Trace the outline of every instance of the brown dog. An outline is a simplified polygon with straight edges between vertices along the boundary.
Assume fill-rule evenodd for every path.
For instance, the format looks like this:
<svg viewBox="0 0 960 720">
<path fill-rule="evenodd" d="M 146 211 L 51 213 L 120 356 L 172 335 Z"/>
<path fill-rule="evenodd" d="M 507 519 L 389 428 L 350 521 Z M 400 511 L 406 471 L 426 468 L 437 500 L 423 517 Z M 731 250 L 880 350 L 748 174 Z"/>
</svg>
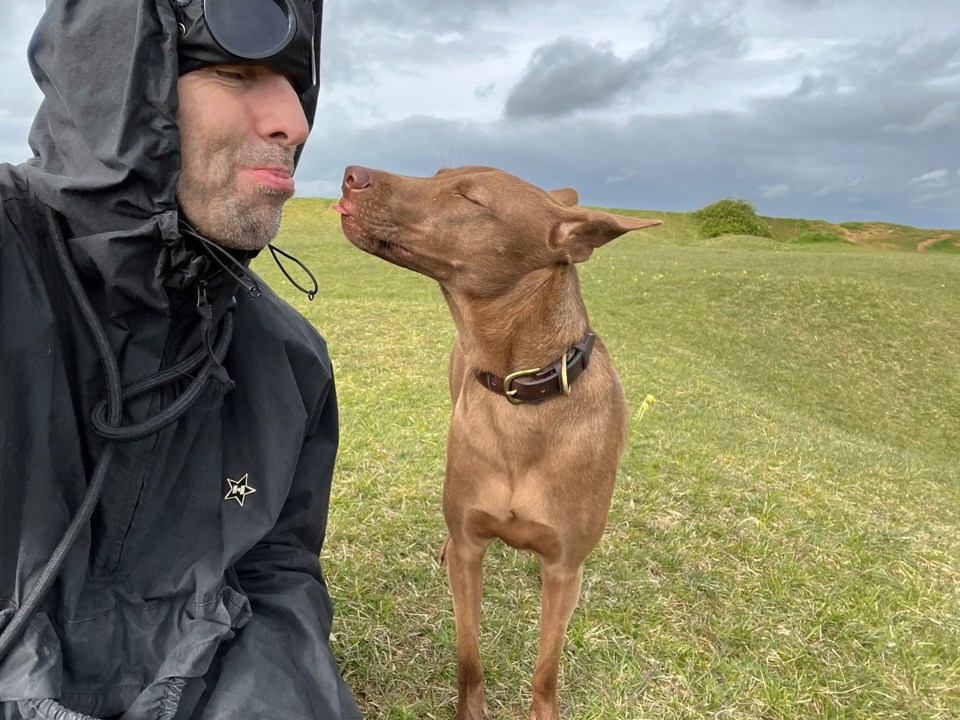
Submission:
<svg viewBox="0 0 960 720">
<path fill-rule="evenodd" d="M 546 192 L 502 171 L 475 166 L 441 171 L 431 178 L 410 178 L 354 166 L 345 169 L 342 200 L 333 208 L 342 214 L 343 233 L 360 249 L 437 280 L 458 329 L 448 369 L 453 408 L 448 437 L 443 509 L 448 531 L 441 557 L 447 561 L 457 629 L 458 720 L 486 718 L 478 640 L 483 555 L 493 538 L 539 555 L 542 592 L 540 647 L 533 679 L 532 719 L 559 720 L 556 692 L 560 656 L 568 623 L 580 596 L 583 562 L 604 531 L 619 459 L 628 433 L 625 396 L 602 343 L 591 334 L 574 264 L 588 259 L 594 249 L 625 233 L 662 223 L 581 208 L 575 190 Z"/>
</svg>

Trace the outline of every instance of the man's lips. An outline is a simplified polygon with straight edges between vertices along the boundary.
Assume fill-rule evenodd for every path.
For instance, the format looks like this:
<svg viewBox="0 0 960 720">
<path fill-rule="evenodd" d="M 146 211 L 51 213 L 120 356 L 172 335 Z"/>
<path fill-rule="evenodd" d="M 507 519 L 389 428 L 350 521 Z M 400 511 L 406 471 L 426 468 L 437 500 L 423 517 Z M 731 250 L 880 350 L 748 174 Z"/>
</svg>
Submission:
<svg viewBox="0 0 960 720">
<path fill-rule="evenodd" d="M 288 169 L 280 167 L 254 167 L 248 168 L 244 171 L 254 177 L 259 184 L 269 187 L 284 191 L 292 195 L 295 189 L 295 184 L 290 172 Z"/>
</svg>

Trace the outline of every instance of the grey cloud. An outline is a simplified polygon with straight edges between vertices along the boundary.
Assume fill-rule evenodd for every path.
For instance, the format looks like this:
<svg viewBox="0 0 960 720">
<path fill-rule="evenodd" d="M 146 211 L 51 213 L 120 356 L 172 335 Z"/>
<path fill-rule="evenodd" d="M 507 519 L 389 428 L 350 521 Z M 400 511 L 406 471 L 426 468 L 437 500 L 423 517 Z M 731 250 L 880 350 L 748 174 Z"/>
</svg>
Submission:
<svg viewBox="0 0 960 720">
<path fill-rule="evenodd" d="M 726 196 L 748 198 L 763 214 L 831 220 L 891 220 L 927 227 L 960 227 L 960 146 L 955 123 L 950 122 L 960 90 L 960 77 L 945 82 L 943 68 L 950 68 L 958 51 L 924 48 L 909 34 L 892 41 L 839 47 L 828 60 L 836 79 L 821 83 L 815 92 L 790 92 L 749 102 L 742 111 L 702 111 L 671 115 L 641 115 L 616 120 L 588 114 L 570 114 L 560 117 L 526 117 L 522 123 L 506 118 L 494 123 L 449 122 L 420 117 L 356 132 L 345 123 L 333 134 L 318 141 L 317 173 L 327 172 L 332 183 L 344 165 L 359 162 L 406 174 L 427 175 L 441 165 L 478 164 L 500 166 L 544 187 L 568 185 L 579 188 L 584 204 L 687 211 Z M 582 51 L 584 61 L 607 62 L 607 72 L 622 66 L 594 46 Z"/>
<path fill-rule="evenodd" d="M 592 46 L 582 41 L 571 38 L 562 38 L 538 49 L 534 54 L 523 77 L 512 90 L 505 104 L 506 117 L 557 116 L 579 109 L 603 107 L 611 102 L 628 86 L 642 81 L 635 62 L 621 60 L 605 45 Z"/>
<path fill-rule="evenodd" d="M 960 220 L 960 211 L 955 202 L 959 182 L 956 175 L 939 170 L 960 167 L 956 97 L 960 94 L 960 73 L 954 72 L 960 51 L 949 38 L 936 43 L 915 34 L 904 34 L 890 40 L 841 47 L 830 57 L 833 77 L 818 86 L 818 92 L 801 92 L 752 102 L 749 117 L 756 155 L 769 158 L 769 174 L 773 175 L 773 164 L 781 164 L 792 177 L 784 181 L 796 190 L 790 201 L 805 197 L 818 198 L 824 203 L 841 203 L 851 211 L 882 214 L 897 206 L 917 224 L 930 224 L 930 218 L 940 218 L 940 226 L 955 226 Z M 911 214 L 911 208 L 924 208 L 926 220 Z M 937 158 L 941 166 L 929 168 L 930 158 Z M 805 80 L 800 87 L 810 91 L 811 83 Z"/>
<path fill-rule="evenodd" d="M 929 111 L 915 124 L 906 129 L 911 132 L 924 132 L 941 128 L 955 135 L 960 134 L 960 101 L 954 100 L 947 100 Z"/>
<path fill-rule="evenodd" d="M 830 74 L 817 78 L 805 77 L 796 91 L 788 97 L 757 101 L 754 106 L 797 136 L 813 139 L 826 135 L 846 139 L 875 138 L 878 142 L 886 135 L 914 135 L 918 137 L 905 142 L 928 143 L 943 141 L 944 152 L 957 145 L 949 141 L 960 129 L 960 104 L 956 99 L 960 91 L 960 49 L 951 38 L 935 42 L 921 41 L 917 35 L 905 34 L 893 39 L 876 43 L 864 43 L 837 48 L 827 60 L 832 69 Z"/>
<path fill-rule="evenodd" d="M 658 32 L 658 39 L 653 45 L 644 59 L 653 71 L 692 72 L 704 64 L 713 60 L 739 57 L 748 48 L 742 0 L 677 0 L 668 5 L 662 13 L 654 16 Z"/>
<path fill-rule="evenodd" d="M 29 150 L 26 140 L 32 118 L 40 102 L 42 96 L 27 69 L 27 44 L 44 6 L 34 0 L 0 0 L 0 26 L 3 30 L 4 41 L 0 48 L 0 77 L 4 78 L 0 103 L 0 158 L 17 162 L 28 156 Z"/>
<path fill-rule="evenodd" d="M 651 83 L 681 84 L 707 62 L 742 55 L 747 45 L 742 13 L 742 3 L 737 1 L 676 0 L 661 13 L 653 17 L 658 31 L 657 40 L 625 60 L 619 57 L 605 44 L 590 45 L 584 41 L 566 37 L 540 47 L 534 52 L 524 74 L 511 91 L 505 103 L 504 112 L 507 118 L 556 117 L 583 110 L 607 107 L 622 99 L 640 93 Z"/>
<path fill-rule="evenodd" d="M 496 88 L 496 83 L 490 83 L 483 86 L 475 88 L 474 92 L 476 96 L 482 99 L 486 99 L 489 98 Z"/>
<path fill-rule="evenodd" d="M 445 0 L 441 3 L 434 0 L 351 0 L 351 2 L 330 4 L 333 13 L 341 13 L 345 21 L 352 26 L 370 26 L 426 35 L 438 32 L 465 32 L 474 28 L 482 16 L 501 15 L 525 4 L 532 4 L 530 0 L 487 0 L 480 2 L 473 0 Z"/>
<path fill-rule="evenodd" d="M 884 42 L 871 45 L 865 44 L 852 49 L 844 60 L 853 71 L 863 74 L 865 86 L 887 87 L 892 83 L 902 86 L 936 83 L 956 83 L 960 78 L 960 46 L 953 35 L 939 38 L 930 37 L 924 33 L 905 32 Z"/>
<path fill-rule="evenodd" d="M 421 74 L 425 68 L 454 63 L 460 58 L 483 57 L 500 51 L 506 41 L 504 33 L 482 26 L 490 16 L 505 17 L 532 1 L 488 0 L 484 2 L 468 2 L 464 0 L 449 0 L 439 3 L 434 0 L 351 0 L 347 2 L 327 3 L 324 17 L 324 82 L 329 85 L 355 85 L 372 83 L 384 68 L 384 62 L 390 62 L 390 69 Z"/>
<path fill-rule="evenodd" d="M 0 5 L 0 25 L 2 29 L 4 41 L 0 47 L 0 59 L 21 62 L 25 62 L 25 52 L 28 40 L 32 36 L 36 22 L 43 10 L 43 6 L 35 0 L 1 0 Z"/>
<path fill-rule="evenodd" d="M 792 95 L 797 98 L 820 96 L 826 95 L 831 96 L 836 94 L 840 90 L 839 78 L 834 74 L 829 73 L 825 74 L 808 74 L 803 77 L 799 86 L 793 91 Z"/>
<path fill-rule="evenodd" d="M 940 169 L 929 172 L 917 177 L 913 178 L 908 182 L 912 185 L 918 185 L 927 187 L 937 188 L 945 186 L 950 180 L 950 174 L 948 170 L 944 169 Z"/>
</svg>

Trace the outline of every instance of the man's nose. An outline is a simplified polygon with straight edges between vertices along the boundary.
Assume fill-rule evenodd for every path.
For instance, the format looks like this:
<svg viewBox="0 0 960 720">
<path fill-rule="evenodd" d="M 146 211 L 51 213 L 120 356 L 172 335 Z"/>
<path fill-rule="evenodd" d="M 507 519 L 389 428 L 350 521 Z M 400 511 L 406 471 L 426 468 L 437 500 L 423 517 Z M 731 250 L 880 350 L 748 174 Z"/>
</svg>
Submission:
<svg viewBox="0 0 960 720">
<path fill-rule="evenodd" d="M 255 118 L 256 131 L 263 138 L 287 147 L 297 147 L 305 141 L 309 133 L 309 126 L 297 94 L 288 79 L 280 75 L 271 74 L 261 79 L 261 85 L 255 95 L 253 111 Z"/>
</svg>

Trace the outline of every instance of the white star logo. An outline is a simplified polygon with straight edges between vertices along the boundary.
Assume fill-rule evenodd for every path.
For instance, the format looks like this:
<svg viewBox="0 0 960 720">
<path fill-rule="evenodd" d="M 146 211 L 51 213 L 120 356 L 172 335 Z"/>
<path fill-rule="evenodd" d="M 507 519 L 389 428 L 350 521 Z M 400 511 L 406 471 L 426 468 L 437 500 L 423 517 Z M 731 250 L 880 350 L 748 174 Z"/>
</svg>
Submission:
<svg viewBox="0 0 960 720">
<path fill-rule="evenodd" d="M 256 492 L 256 489 L 249 484 L 248 479 L 248 474 L 244 474 L 239 480 L 235 480 L 228 477 L 226 478 L 230 487 L 227 493 L 224 497 L 224 500 L 236 500 L 242 508 L 246 496 Z"/>
</svg>

